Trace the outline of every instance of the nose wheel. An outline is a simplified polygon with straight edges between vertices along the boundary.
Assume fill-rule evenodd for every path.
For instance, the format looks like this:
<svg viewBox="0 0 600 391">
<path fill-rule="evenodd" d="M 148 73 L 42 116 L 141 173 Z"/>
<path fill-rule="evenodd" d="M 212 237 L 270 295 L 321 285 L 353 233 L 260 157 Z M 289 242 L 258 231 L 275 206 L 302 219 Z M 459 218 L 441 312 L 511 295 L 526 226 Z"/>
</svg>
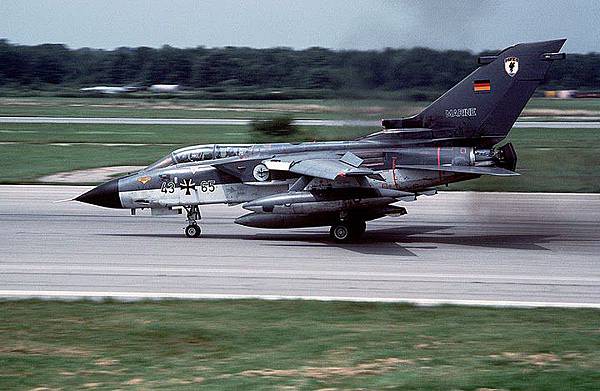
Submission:
<svg viewBox="0 0 600 391">
<path fill-rule="evenodd" d="M 201 219 L 200 211 L 197 205 L 191 206 L 183 206 L 187 213 L 187 220 L 189 224 L 185 229 L 185 233 L 186 237 L 191 238 L 198 238 L 201 234 L 201 229 L 199 225 L 198 225 L 196 221 Z"/>
<path fill-rule="evenodd" d="M 189 238 L 196 238 L 200 236 L 201 234 L 201 229 L 199 225 L 195 224 L 189 224 L 185 229 L 185 235 Z"/>
</svg>

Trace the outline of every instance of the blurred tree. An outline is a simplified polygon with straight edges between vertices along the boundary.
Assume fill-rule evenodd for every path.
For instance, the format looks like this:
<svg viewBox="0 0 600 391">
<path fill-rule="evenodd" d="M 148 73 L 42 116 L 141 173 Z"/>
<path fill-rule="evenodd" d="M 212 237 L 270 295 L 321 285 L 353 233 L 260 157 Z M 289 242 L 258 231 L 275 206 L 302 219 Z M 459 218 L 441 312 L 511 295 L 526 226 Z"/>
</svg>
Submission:
<svg viewBox="0 0 600 391">
<path fill-rule="evenodd" d="M 241 47 L 207 48 L 202 47 L 179 49 L 167 45 L 157 49 L 146 47 L 133 48 L 123 47 L 112 50 L 101 50 L 86 48 L 71 50 L 63 45 L 51 44 L 32 46 L 15 45 L 0 38 L 0 85 L 7 86 L 37 88 L 46 85 L 60 85 L 78 87 L 100 84 L 122 85 L 167 83 L 223 91 L 244 89 L 309 89 L 326 91 L 399 90 L 441 91 L 450 87 L 476 68 L 476 55 L 466 51 L 439 51 L 426 48 L 398 49 L 388 48 L 380 51 L 334 50 L 316 47 L 299 50 L 283 47 L 264 49 Z M 547 77 L 547 85 L 552 88 L 600 89 L 600 55 L 596 53 L 569 55 L 567 61 L 556 63 Z"/>
</svg>

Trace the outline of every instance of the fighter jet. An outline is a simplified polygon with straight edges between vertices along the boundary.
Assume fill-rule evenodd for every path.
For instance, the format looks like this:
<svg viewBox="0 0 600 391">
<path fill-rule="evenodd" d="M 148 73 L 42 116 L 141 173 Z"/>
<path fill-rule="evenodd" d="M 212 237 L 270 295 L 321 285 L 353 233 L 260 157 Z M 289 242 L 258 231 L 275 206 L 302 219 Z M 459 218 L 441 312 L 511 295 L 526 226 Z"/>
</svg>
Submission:
<svg viewBox="0 0 600 391">
<path fill-rule="evenodd" d="M 408 118 L 382 120 L 382 130 L 353 141 L 263 144 L 247 145 L 200 145 L 178 149 L 137 173 L 109 181 L 79 196 L 74 200 L 105 207 L 131 209 L 133 215 L 137 209 L 150 208 L 153 215 L 186 214 L 188 223 L 184 234 L 191 238 L 200 236 L 200 205 L 223 203 L 231 205 L 241 204 L 249 212 L 234 221 L 248 227 L 283 228 L 330 226 L 330 237 L 337 242 L 355 241 L 365 232 L 366 222 L 386 216 L 406 215 L 406 208 L 395 204 L 400 201 L 414 201 L 418 196 L 435 194 L 437 186 L 477 178 L 483 175 L 502 176 L 518 175 L 515 171 L 517 159 L 514 147 L 509 143 L 501 145 L 520 113 L 546 74 L 553 61 L 565 58 L 564 53 L 559 53 L 566 39 L 541 42 L 518 44 L 507 48 L 494 56 L 480 57 L 478 68 L 418 114 Z"/>
</svg>

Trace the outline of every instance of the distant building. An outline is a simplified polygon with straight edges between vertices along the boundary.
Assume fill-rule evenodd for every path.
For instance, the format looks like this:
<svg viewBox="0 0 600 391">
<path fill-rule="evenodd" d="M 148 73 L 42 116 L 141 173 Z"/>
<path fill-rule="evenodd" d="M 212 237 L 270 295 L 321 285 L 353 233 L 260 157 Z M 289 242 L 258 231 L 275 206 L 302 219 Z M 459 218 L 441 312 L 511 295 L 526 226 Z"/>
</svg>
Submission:
<svg viewBox="0 0 600 391">
<path fill-rule="evenodd" d="M 544 92 L 544 96 L 547 98 L 568 99 L 578 97 L 576 96 L 577 92 L 576 90 L 549 90 Z"/>
<path fill-rule="evenodd" d="M 154 84 L 149 87 L 148 90 L 152 92 L 163 93 L 171 93 L 179 91 L 180 86 L 177 84 Z"/>
<path fill-rule="evenodd" d="M 135 86 L 95 86 L 91 87 L 81 88 L 80 91 L 85 92 L 96 92 L 104 94 L 113 94 L 128 93 L 137 91 L 142 88 Z"/>
</svg>

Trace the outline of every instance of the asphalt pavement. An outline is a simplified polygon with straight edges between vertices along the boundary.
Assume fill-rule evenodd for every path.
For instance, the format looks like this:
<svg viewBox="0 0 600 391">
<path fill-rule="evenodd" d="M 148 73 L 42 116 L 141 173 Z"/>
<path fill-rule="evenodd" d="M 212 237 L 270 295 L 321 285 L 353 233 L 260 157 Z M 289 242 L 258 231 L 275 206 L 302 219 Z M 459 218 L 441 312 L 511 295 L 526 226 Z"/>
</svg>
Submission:
<svg viewBox="0 0 600 391">
<path fill-rule="evenodd" d="M 402 301 L 424 304 L 449 303 L 506 306 L 551 306 L 600 308 L 600 194 L 491 193 L 447 192 L 402 204 L 409 211 L 407 216 L 383 219 L 368 223 L 367 233 L 359 243 L 341 245 L 330 242 L 327 228 L 271 230 L 242 227 L 233 223 L 234 218 L 244 213 L 241 208 L 218 205 L 202 207 L 202 238 L 188 239 L 182 234 L 185 223 L 183 216 L 168 217 L 130 216 L 129 211 L 105 209 L 75 202 L 53 203 L 83 193 L 89 187 L 32 185 L 28 186 L 0 186 L 0 297 L 73 297 L 158 298 L 310 298 L 324 300 Z"/>
</svg>

